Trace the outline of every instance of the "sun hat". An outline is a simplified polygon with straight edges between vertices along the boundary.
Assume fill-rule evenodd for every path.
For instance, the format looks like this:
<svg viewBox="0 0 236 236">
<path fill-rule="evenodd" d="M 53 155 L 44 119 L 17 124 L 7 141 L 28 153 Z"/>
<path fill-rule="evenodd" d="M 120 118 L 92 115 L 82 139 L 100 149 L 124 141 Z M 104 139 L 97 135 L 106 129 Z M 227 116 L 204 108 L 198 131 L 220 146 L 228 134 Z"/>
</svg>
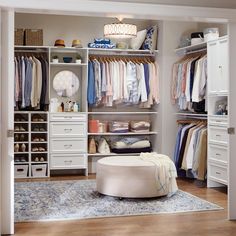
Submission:
<svg viewBox="0 0 236 236">
<path fill-rule="evenodd" d="M 77 39 L 74 39 L 72 42 L 72 47 L 82 48 L 83 47 L 81 43 L 81 40 Z"/>
<path fill-rule="evenodd" d="M 54 46 L 61 47 L 65 47 L 65 43 L 64 40 L 60 39 L 57 39 L 55 42 Z"/>
</svg>

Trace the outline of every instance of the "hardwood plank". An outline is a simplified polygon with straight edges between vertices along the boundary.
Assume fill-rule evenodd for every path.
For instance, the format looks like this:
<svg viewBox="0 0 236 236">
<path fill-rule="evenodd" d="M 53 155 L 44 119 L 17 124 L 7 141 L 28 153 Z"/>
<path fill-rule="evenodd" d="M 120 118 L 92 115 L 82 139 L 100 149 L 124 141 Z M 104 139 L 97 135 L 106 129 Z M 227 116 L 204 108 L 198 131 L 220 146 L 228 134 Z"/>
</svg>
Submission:
<svg viewBox="0 0 236 236">
<path fill-rule="evenodd" d="M 224 210 L 216 211 L 195 212 L 187 213 L 165 214 L 138 216 L 122 217 L 102 218 L 79 220 L 58 221 L 50 222 L 41 222 L 19 223 L 15 223 L 15 235 L 18 236 L 26 235 L 35 236 L 62 236 L 66 235 L 75 236 L 132 236 L 167 236 L 171 235 L 178 236 L 189 235 L 193 236 L 197 235 L 206 236 L 231 236 L 236 235 L 236 222 L 230 221 L 227 220 L 227 198 L 226 189 L 215 189 L 199 188 L 191 181 L 179 179 L 178 181 L 178 185 L 180 189 L 224 207 Z M 53 180 L 55 181 L 77 179 L 94 179 L 95 175 L 91 175 L 88 177 L 79 176 L 60 177 L 52 177 L 49 179 L 39 180 L 42 181 L 48 181 Z M 30 181 L 39 181 L 37 180 L 27 180 Z"/>
</svg>

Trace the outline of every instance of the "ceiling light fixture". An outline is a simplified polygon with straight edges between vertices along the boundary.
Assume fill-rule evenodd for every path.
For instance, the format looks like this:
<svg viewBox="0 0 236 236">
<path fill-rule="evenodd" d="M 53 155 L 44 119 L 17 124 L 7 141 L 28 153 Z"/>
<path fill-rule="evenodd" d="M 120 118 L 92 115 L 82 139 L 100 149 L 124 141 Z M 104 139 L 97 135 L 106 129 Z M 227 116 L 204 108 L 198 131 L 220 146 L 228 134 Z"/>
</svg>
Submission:
<svg viewBox="0 0 236 236">
<path fill-rule="evenodd" d="M 129 24 L 123 23 L 120 19 L 118 23 L 116 23 L 108 24 L 104 25 L 104 36 L 108 38 L 132 38 L 137 36 L 137 26 L 133 24 Z"/>
</svg>

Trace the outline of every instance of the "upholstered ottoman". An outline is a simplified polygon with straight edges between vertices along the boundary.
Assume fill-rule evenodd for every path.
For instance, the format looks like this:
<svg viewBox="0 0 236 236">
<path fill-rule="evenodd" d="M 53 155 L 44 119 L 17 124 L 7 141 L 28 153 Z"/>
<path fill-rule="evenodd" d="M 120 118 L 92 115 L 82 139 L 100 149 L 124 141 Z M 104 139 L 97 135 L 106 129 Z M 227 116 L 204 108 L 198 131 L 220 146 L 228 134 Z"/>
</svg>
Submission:
<svg viewBox="0 0 236 236">
<path fill-rule="evenodd" d="M 111 157 L 106 157 L 98 160 L 97 165 L 97 175 L 96 179 L 97 183 L 97 191 L 102 194 L 107 195 L 119 197 L 138 198 L 147 198 L 161 196 L 168 194 L 168 189 L 164 190 L 158 190 L 156 179 L 156 173 L 157 169 L 155 164 L 151 162 L 140 159 L 138 156 L 113 156 Z"/>
</svg>

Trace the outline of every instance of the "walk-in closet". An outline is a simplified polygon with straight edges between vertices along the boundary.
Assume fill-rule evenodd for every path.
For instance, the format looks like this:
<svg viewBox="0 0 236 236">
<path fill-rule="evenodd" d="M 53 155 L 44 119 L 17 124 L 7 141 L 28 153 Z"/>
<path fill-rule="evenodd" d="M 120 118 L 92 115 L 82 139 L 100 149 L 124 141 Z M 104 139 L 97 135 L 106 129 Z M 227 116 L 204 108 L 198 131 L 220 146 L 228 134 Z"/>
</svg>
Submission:
<svg viewBox="0 0 236 236">
<path fill-rule="evenodd" d="M 225 195 L 229 184 L 229 172 L 230 140 L 229 135 L 235 131 L 229 128 L 230 100 L 229 34 L 227 22 L 207 21 L 200 18 L 193 21 L 182 20 L 176 21 L 165 19 L 157 20 L 126 17 L 122 17 L 123 22 L 137 27 L 138 35 L 137 39 L 116 39 L 104 36 L 104 26 L 117 21 L 116 17 L 94 16 L 90 14 L 66 14 L 34 13 L 25 11 L 14 12 L 15 41 L 14 46 L 14 127 L 13 140 L 14 156 L 14 182 L 20 186 L 17 191 L 24 188 L 24 182 L 29 186 L 37 182 L 48 183 L 55 181 L 53 188 L 59 185 L 61 196 L 60 201 L 64 203 L 69 191 L 63 192 L 60 182 L 64 180 L 69 181 L 80 179 L 96 179 L 98 161 L 105 157 L 120 158 L 126 162 L 129 158 L 138 157 L 144 153 L 156 153 L 168 156 L 174 164 L 181 184 L 201 189 L 220 187 Z M 28 39 L 30 33 L 37 35 L 38 45 Z M 48 209 L 41 207 L 47 217 L 41 219 L 48 221 L 50 214 Z M 17 222 L 21 222 L 18 209 L 16 209 Z M 215 38 L 207 39 L 207 32 L 211 36 L 217 34 Z M 18 194 L 16 206 L 21 206 Z M 50 209 L 54 210 L 58 207 L 52 204 Z M 113 176 L 115 172 L 103 171 Z M 145 48 L 145 41 L 152 44 Z M 76 194 L 72 186 L 70 192 Z M 97 196 L 93 191 L 91 198 Z M 42 199 L 43 190 L 39 195 Z M 81 184 L 80 189 L 86 188 Z"/>
</svg>

